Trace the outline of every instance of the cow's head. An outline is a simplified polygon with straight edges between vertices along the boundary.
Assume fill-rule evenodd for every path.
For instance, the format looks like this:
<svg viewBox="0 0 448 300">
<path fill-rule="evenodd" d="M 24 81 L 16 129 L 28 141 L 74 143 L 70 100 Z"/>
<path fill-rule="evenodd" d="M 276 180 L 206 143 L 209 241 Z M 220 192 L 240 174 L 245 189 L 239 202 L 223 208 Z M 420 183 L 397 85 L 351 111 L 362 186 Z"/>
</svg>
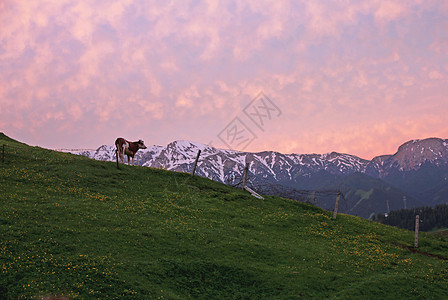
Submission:
<svg viewBox="0 0 448 300">
<path fill-rule="evenodd" d="M 140 140 L 137 142 L 138 144 L 139 149 L 145 149 L 148 147 L 145 146 L 143 141 L 141 140 Z"/>
</svg>

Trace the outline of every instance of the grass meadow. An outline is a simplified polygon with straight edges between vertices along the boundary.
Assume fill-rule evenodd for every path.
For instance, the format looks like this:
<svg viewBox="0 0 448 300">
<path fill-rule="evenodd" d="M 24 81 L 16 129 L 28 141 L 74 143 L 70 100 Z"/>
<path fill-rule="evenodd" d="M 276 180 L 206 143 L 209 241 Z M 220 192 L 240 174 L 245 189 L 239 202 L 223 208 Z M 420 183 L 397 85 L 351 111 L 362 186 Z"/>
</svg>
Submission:
<svg viewBox="0 0 448 300">
<path fill-rule="evenodd" d="M 5 143 L 5 161 L 0 163 L 0 299 L 37 299 L 58 295 L 73 299 L 398 299 L 448 299 L 448 237 L 421 232 L 418 252 L 413 251 L 414 233 L 346 215 L 340 215 L 333 221 L 332 213 L 313 206 L 277 197 L 253 198 L 249 193 L 203 178 L 152 168 L 123 166 L 118 170 L 115 163 L 95 161 L 84 157 L 27 146 L 0 134 L 0 146 Z"/>
</svg>

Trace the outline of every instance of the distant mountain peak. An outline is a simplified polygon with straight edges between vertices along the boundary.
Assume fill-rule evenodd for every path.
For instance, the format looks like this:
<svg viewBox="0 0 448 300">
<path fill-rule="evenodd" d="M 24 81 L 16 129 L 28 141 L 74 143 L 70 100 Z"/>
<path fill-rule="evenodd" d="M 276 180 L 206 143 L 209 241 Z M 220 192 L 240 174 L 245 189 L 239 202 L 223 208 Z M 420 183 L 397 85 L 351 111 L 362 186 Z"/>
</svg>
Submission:
<svg viewBox="0 0 448 300">
<path fill-rule="evenodd" d="M 399 165 L 404 170 L 409 170 L 417 168 L 427 161 L 437 165 L 443 165 L 448 164 L 448 140 L 444 140 L 439 138 L 427 138 L 429 139 L 416 140 L 412 140 L 401 145 L 398 150 L 391 158 L 391 162 Z"/>
<path fill-rule="evenodd" d="M 399 146 L 398 151 L 399 152 L 410 147 L 439 147 L 437 146 L 447 147 L 447 142 L 448 140 L 444 140 L 439 138 L 431 137 L 431 138 L 411 140 Z"/>
</svg>

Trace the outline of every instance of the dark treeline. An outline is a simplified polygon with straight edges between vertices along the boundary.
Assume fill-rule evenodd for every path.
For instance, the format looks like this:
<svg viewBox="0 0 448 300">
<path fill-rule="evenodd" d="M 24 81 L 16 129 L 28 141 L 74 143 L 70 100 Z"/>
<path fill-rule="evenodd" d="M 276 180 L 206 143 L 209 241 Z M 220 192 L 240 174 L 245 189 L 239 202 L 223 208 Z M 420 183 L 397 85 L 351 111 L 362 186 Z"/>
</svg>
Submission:
<svg viewBox="0 0 448 300">
<path fill-rule="evenodd" d="M 375 221 L 392 226 L 393 226 L 410 230 L 415 230 L 415 216 L 419 214 L 420 222 L 420 230 L 425 231 L 430 231 L 434 229 L 443 228 L 448 228 L 448 205 L 444 204 L 442 205 L 438 205 L 434 207 L 419 207 L 411 209 L 403 209 L 395 211 L 391 211 L 387 216 L 384 214 L 378 214 L 374 219 Z"/>
</svg>

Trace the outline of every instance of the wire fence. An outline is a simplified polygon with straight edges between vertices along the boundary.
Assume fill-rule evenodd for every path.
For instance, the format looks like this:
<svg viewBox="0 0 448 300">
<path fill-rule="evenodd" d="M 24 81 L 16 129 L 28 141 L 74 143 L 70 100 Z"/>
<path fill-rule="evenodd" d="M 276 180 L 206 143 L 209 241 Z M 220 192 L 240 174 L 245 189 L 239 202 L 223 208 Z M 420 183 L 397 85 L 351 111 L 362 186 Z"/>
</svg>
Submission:
<svg viewBox="0 0 448 300">
<path fill-rule="evenodd" d="M 80 148 L 76 149 L 60 148 L 50 148 L 50 150 L 61 152 L 77 152 L 94 151 L 106 151 L 108 150 L 94 149 L 82 149 Z"/>
<path fill-rule="evenodd" d="M 57 149 L 36 147 L 32 147 L 18 144 L 14 145 L 8 144 L 2 144 L 0 150 L 1 148 L 1 158 L 3 163 L 7 161 L 11 161 L 23 158 L 30 158 L 34 160 L 41 158 L 50 158 L 49 153 L 56 151 L 57 152 L 64 152 L 66 153 L 71 151 L 74 152 L 78 152 L 75 150 L 85 150 L 83 149 Z M 55 159 L 53 156 L 53 160 Z"/>
<path fill-rule="evenodd" d="M 28 146 L 27 151 L 32 151 L 33 149 L 37 149 L 48 150 L 67 153 L 68 152 L 82 153 L 83 152 L 109 152 L 112 150 L 110 149 L 102 149 L 102 147 L 96 148 L 98 149 L 88 148 L 49 148 L 33 147 L 29 147 Z M 4 161 L 4 158 L 6 153 L 8 149 L 17 149 L 15 150 L 23 149 L 23 147 L 9 144 L 2 144 L 1 147 L 2 157 L 2 161 Z"/>
<path fill-rule="evenodd" d="M 333 210 L 336 197 L 339 191 L 336 189 L 330 189 L 324 190 L 320 189 L 312 190 L 298 189 L 290 186 L 277 183 L 265 179 L 248 171 L 246 185 L 258 193 L 265 195 L 272 195 L 286 198 L 301 202 L 312 204 L 328 210 Z M 86 148 L 56 148 L 48 149 L 37 147 L 27 147 L 4 144 L 2 146 L 2 162 L 4 163 L 8 156 L 12 158 L 14 157 L 18 158 L 22 155 L 25 159 L 25 154 L 21 150 L 35 152 L 30 156 L 35 160 L 41 160 L 45 159 L 44 154 L 46 151 L 53 151 L 78 154 L 92 158 L 96 158 L 87 154 L 86 152 L 103 153 L 110 153 L 114 156 L 102 157 L 108 161 L 115 161 L 115 149 L 111 148 L 107 149 L 101 147 L 96 149 Z M 228 180 L 224 183 L 230 186 L 237 187 L 241 187 L 243 180 L 243 173 L 232 176 L 232 180 Z M 341 192 L 340 212 L 347 212 L 349 208 L 345 196 Z M 214 180 L 220 180 L 202 172 L 198 172 L 199 176 L 208 178 Z M 193 168 L 188 163 L 179 171 L 190 172 L 189 168 Z M 163 166 L 159 165 L 159 168 L 165 169 Z M 52 156 L 51 160 L 57 159 Z M 63 159 L 61 156 L 59 159 Z"/>
<path fill-rule="evenodd" d="M 339 208 L 341 212 L 346 212 L 349 208 L 348 202 L 343 193 L 338 189 L 299 189 L 288 185 L 276 183 L 268 180 L 260 176 L 258 176 L 250 172 L 247 173 L 246 183 L 250 188 L 263 195 L 271 195 L 286 198 L 300 202 L 307 203 L 329 210 L 333 210 L 338 193 L 340 193 L 340 200 Z M 235 187 L 242 187 L 243 175 L 237 175 L 228 180 L 225 184 Z"/>
<path fill-rule="evenodd" d="M 50 150 L 61 152 L 108 152 L 111 150 L 109 149 L 101 149 L 101 147 L 96 149 L 80 148 L 75 149 L 65 148 L 47 148 Z"/>
</svg>

